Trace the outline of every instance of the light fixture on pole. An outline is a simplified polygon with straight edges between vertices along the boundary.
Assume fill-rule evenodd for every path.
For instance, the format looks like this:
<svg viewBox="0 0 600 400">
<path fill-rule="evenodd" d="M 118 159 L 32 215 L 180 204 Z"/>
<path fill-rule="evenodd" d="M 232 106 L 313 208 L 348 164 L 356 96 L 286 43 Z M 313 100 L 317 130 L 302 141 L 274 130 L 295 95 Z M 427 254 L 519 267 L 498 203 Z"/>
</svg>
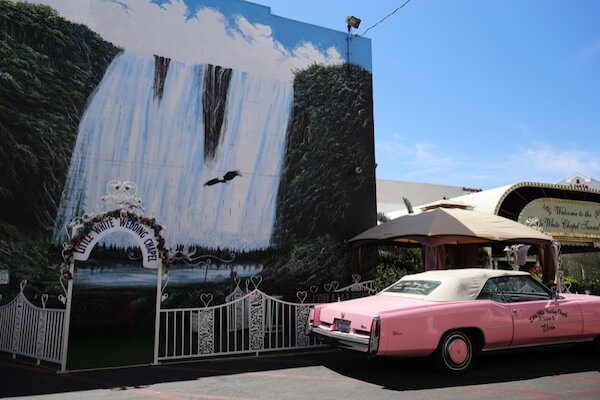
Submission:
<svg viewBox="0 0 600 400">
<path fill-rule="evenodd" d="M 359 26 L 362 20 L 354 16 L 347 16 L 346 19 L 348 33 L 350 33 L 352 28 L 357 29 L 358 29 Z"/>
<path fill-rule="evenodd" d="M 350 61 L 350 43 L 351 37 L 350 35 L 352 28 L 357 29 L 358 29 L 359 25 L 360 25 L 361 21 L 360 19 L 354 16 L 347 16 L 345 21 L 346 21 L 348 33 L 346 38 L 347 44 L 347 63 L 349 67 Z"/>
</svg>

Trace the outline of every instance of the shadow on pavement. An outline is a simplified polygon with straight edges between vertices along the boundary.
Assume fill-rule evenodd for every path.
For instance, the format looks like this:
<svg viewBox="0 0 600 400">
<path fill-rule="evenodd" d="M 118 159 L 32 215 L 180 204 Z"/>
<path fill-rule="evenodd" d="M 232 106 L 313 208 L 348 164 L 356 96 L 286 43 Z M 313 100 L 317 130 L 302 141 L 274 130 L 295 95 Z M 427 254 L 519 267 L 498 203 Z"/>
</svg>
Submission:
<svg viewBox="0 0 600 400">
<path fill-rule="evenodd" d="M 8 356 L 0 356 L 0 376 L 2 380 L 0 387 L 0 397 L 39 395 L 98 389 L 108 389 L 117 390 L 134 387 L 141 388 L 159 383 L 195 380 L 200 378 L 314 366 L 323 366 L 343 376 L 374 384 L 388 390 L 405 391 L 496 383 L 522 380 L 540 377 L 594 371 L 600 371 L 599 356 L 586 346 L 565 348 L 485 354 L 481 356 L 472 370 L 465 375 L 450 376 L 439 373 L 427 359 L 377 359 L 369 361 L 361 354 L 337 350 L 285 355 L 262 355 L 258 357 L 194 361 L 183 363 L 72 372 L 61 375 L 54 370 L 43 368 L 13 360 Z"/>
<path fill-rule="evenodd" d="M 480 355 L 472 369 L 464 375 L 450 375 L 439 372 L 433 363 L 428 359 L 389 359 L 381 358 L 363 362 L 369 364 L 369 367 L 358 368 L 350 366 L 331 367 L 339 374 L 366 382 L 378 385 L 385 389 L 400 391 L 417 390 L 498 383 L 532 379 L 549 376 L 596 371 L 600 371 L 600 356 L 592 351 L 591 346 L 582 345 L 577 346 L 488 353 Z"/>
<path fill-rule="evenodd" d="M 267 371 L 290 368 L 324 365 L 332 358 L 337 358 L 362 360 L 362 355 L 331 350 L 298 354 L 262 355 L 258 357 L 202 360 L 198 361 L 120 368 L 73 371 L 66 373 L 57 373 L 58 367 L 52 369 L 40 367 L 18 360 L 12 360 L 10 356 L 4 353 L 0 355 L 0 398 L 5 397 L 51 394 L 100 389 L 112 389 L 116 390 L 134 387 L 141 388 L 159 383 L 195 380 L 199 378 Z"/>
</svg>

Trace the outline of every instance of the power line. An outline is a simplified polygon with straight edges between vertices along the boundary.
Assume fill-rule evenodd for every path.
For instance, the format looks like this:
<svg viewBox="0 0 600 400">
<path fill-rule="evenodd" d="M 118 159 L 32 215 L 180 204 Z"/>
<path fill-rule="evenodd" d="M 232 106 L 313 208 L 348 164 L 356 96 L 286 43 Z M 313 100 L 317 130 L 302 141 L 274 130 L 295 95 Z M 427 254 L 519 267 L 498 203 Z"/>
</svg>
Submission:
<svg viewBox="0 0 600 400">
<path fill-rule="evenodd" d="M 398 7 L 379 21 L 365 30 L 360 36 L 364 36 L 367 32 L 394 14 L 399 10 L 408 4 L 411 0 L 406 0 L 402 5 Z"/>
</svg>

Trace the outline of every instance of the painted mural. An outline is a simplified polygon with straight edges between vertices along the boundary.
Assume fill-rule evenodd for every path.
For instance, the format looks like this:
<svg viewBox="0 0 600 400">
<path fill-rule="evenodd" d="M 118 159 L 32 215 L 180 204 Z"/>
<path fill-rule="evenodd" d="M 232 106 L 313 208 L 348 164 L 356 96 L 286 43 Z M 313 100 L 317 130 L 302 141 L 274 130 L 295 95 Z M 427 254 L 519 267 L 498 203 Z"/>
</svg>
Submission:
<svg viewBox="0 0 600 400">
<path fill-rule="evenodd" d="M 66 224 L 74 217 L 94 210 L 108 183 L 115 179 L 135 182 L 146 214 L 154 217 L 167 227 L 165 238 L 174 255 L 170 273 L 172 284 L 181 286 L 225 282 L 259 273 L 265 278 L 266 290 L 283 291 L 350 277 L 350 250 L 344 240 L 375 224 L 375 188 L 370 40 L 271 15 L 270 8 L 241 0 L 50 0 L 23 2 L 0 0 L 0 163 L 3 172 L 0 178 L 0 269 L 9 270 L 14 283 L 25 278 L 40 282 L 38 290 L 52 291 Z M 136 261 L 134 243 L 125 235 L 108 236 L 92 254 L 93 262 L 80 265 L 74 279 L 76 287 L 151 286 L 154 282 Z"/>
</svg>

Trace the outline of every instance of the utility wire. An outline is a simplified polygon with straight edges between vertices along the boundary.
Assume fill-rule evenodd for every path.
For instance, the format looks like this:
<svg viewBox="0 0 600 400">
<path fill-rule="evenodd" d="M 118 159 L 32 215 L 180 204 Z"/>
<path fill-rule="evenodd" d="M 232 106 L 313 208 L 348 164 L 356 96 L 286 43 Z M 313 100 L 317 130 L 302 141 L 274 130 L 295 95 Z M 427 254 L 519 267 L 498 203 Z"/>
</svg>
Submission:
<svg viewBox="0 0 600 400">
<path fill-rule="evenodd" d="M 408 4 L 411 0 L 406 0 L 402 5 L 398 7 L 379 21 L 365 30 L 360 36 L 364 36 L 367 32 L 394 14 L 399 10 Z"/>
</svg>

